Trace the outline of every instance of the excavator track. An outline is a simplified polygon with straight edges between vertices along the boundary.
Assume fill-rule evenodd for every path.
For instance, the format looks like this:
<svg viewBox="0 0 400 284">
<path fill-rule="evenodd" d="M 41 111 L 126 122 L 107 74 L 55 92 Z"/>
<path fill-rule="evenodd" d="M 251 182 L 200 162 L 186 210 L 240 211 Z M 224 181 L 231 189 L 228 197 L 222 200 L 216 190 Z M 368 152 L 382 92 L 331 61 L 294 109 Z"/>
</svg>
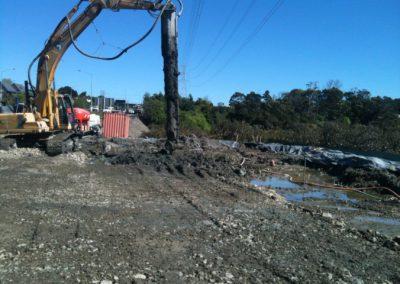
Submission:
<svg viewBox="0 0 400 284">
<path fill-rule="evenodd" d="M 60 133 L 52 136 L 46 141 L 45 148 L 46 153 L 50 156 L 55 156 L 73 151 L 75 147 L 75 143 L 73 138 L 73 134 L 69 133 Z"/>
</svg>

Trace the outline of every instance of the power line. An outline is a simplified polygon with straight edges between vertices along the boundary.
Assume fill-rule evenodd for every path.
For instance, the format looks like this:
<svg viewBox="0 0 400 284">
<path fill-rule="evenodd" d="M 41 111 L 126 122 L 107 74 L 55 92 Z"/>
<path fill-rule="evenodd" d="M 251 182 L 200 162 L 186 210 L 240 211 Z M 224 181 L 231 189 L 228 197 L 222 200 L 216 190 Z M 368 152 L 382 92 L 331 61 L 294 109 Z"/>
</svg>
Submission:
<svg viewBox="0 0 400 284">
<path fill-rule="evenodd" d="M 153 32 L 165 11 L 171 2 L 173 0 L 167 0 L 164 6 L 159 13 L 151 26 L 145 34 L 125 48 L 118 53 L 114 56 L 110 57 L 102 57 L 94 55 L 89 54 L 82 50 L 77 44 L 73 35 L 71 24 L 71 20 L 68 15 L 63 18 L 59 24 L 57 28 L 66 21 L 67 25 L 66 30 L 67 28 L 71 42 L 71 43 L 76 50 L 81 54 L 86 57 L 94 59 L 101 60 L 110 61 L 118 59 L 134 47 L 142 42 Z M 42 52 L 36 56 L 30 64 L 28 68 L 28 83 L 35 95 L 37 95 L 36 88 L 33 86 L 31 76 L 31 70 L 34 64 L 39 60 L 42 55 Z M 76 7 L 80 8 L 79 7 L 84 0 L 80 0 Z M 98 31 L 97 27 L 94 28 Z M 99 51 L 97 49 L 96 53 Z"/>
<path fill-rule="evenodd" d="M 71 41 L 72 44 L 77 51 L 84 56 L 88 57 L 89 58 L 100 60 L 110 61 L 115 60 L 119 58 L 129 51 L 131 49 L 139 44 L 143 41 L 152 33 L 155 28 L 161 17 L 172 0 L 166 0 L 167 2 L 166 3 L 148 31 L 141 37 L 137 40 L 125 48 L 120 51 L 119 53 L 114 56 L 110 57 L 101 57 L 93 55 L 87 53 L 81 49 L 79 47 L 75 41 L 72 31 L 71 27 L 71 23 L 69 17 L 67 16 L 65 17 L 67 21 L 67 25 Z"/>
<path fill-rule="evenodd" d="M 240 19 L 236 24 L 234 28 L 230 34 L 216 54 L 206 66 L 198 73 L 201 74 L 207 71 L 210 67 L 218 58 L 227 46 L 237 33 L 239 31 L 240 27 L 246 19 L 248 16 L 256 1 L 252 0 L 245 11 Z M 199 75 L 194 77 L 197 78 L 201 76 Z"/>
<path fill-rule="evenodd" d="M 238 5 L 240 0 L 236 0 L 226 18 L 223 24 L 218 32 L 216 36 L 207 50 L 207 51 L 196 66 L 191 69 L 194 70 L 195 70 L 199 68 L 205 61 L 211 53 L 209 51 L 213 50 L 216 45 L 218 41 L 221 37 L 227 26 L 231 20 Z"/>
<path fill-rule="evenodd" d="M 283 5 L 285 1 L 286 0 L 278 0 L 271 10 L 266 14 L 262 20 L 249 36 L 246 39 L 225 63 L 222 67 L 217 70 L 214 74 L 201 84 L 197 85 L 198 87 L 203 85 L 207 83 L 214 78 L 220 74 L 241 52 L 258 34 L 269 21 L 273 16 Z"/>
<path fill-rule="evenodd" d="M 184 64 L 182 67 L 181 76 L 180 81 L 181 79 L 181 92 L 183 97 L 186 97 L 187 95 L 187 88 L 186 71 L 186 67 Z"/>
<path fill-rule="evenodd" d="M 187 45 L 186 64 L 190 61 L 191 53 L 195 43 L 199 27 L 201 17 L 203 12 L 204 4 L 204 0 L 197 0 L 194 5 L 192 10 L 191 17 L 191 21 L 188 39 Z"/>
<path fill-rule="evenodd" d="M 92 25 L 94 28 L 97 35 L 101 41 L 104 46 L 106 44 L 100 31 L 94 21 L 93 20 Z"/>
<path fill-rule="evenodd" d="M 104 46 L 108 46 L 121 51 L 124 49 L 120 47 L 109 43 L 105 41 L 103 36 L 99 29 L 98 28 L 94 21 L 93 20 L 92 24 L 95 30 L 95 31 L 101 42 L 101 43 L 94 53 L 95 54 L 97 54 Z"/>
</svg>

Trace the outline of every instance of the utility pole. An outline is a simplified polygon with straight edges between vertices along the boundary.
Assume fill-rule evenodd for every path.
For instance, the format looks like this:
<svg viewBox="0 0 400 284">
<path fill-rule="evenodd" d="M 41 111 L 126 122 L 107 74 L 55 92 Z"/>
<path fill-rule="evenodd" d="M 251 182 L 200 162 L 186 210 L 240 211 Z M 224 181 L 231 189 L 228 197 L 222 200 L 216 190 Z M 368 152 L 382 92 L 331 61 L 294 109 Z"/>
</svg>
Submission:
<svg viewBox="0 0 400 284">
<path fill-rule="evenodd" d="M 178 82 L 179 70 L 178 66 L 177 25 L 177 16 L 174 5 L 170 5 L 165 11 L 162 16 L 162 53 L 164 60 L 164 68 L 165 94 L 167 109 L 166 136 L 167 134 L 168 145 L 172 146 L 173 143 L 177 143 L 179 136 L 179 103 Z M 174 149 L 168 149 L 171 151 Z"/>
</svg>

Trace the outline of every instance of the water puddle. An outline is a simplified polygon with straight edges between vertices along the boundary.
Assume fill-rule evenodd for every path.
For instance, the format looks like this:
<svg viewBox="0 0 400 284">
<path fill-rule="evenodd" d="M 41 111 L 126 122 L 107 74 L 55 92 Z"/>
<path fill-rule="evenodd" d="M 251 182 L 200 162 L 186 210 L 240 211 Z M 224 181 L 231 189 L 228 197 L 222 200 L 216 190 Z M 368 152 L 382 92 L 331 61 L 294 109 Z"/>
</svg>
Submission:
<svg viewBox="0 0 400 284">
<path fill-rule="evenodd" d="M 314 187 L 297 184 L 284 177 L 271 176 L 264 180 L 255 179 L 251 181 L 251 184 L 257 187 L 263 187 L 272 188 L 279 194 L 286 198 L 287 201 L 320 208 L 324 208 L 341 212 L 347 216 L 349 222 L 359 229 L 366 230 L 370 229 L 375 230 L 390 236 L 400 235 L 400 219 L 379 217 L 380 213 L 373 211 L 365 211 L 356 207 L 357 203 L 361 204 L 366 198 L 354 192 L 346 192 L 338 190 L 318 187 Z"/>
<path fill-rule="evenodd" d="M 400 220 L 399 220 L 392 218 L 387 218 L 372 216 L 358 216 L 353 219 L 354 222 L 363 222 L 378 223 L 386 225 L 396 226 L 400 226 Z"/>
<path fill-rule="evenodd" d="M 251 181 L 251 185 L 252 184 L 259 187 L 271 187 L 277 189 L 281 188 L 290 189 L 298 189 L 302 188 L 298 185 L 286 179 L 275 177 L 272 177 L 274 176 L 268 178 L 264 181 L 261 181 L 256 179 Z"/>
<path fill-rule="evenodd" d="M 287 179 L 271 176 L 273 177 L 268 177 L 265 181 L 261 181 L 256 179 L 251 181 L 251 184 L 258 187 L 268 187 L 272 188 L 291 202 L 303 202 L 310 199 L 317 200 L 330 200 L 348 202 L 355 203 L 357 200 L 349 197 L 347 194 L 340 191 L 330 189 L 326 189 L 317 187 L 301 186 Z"/>
<path fill-rule="evenodd" d="M 341 205 L 336 206 L 332 205 L 322 205 L 324 206 L 320 206 L 320 208 L 332 209 L 340 211 L 348 212 L 352 212 L 359 211 L 359 209 L 357 208 L 345 206 L 339 206 Z M 309 205 L 314 205 L 312 204 L 306 204 Z"/>
</svg>

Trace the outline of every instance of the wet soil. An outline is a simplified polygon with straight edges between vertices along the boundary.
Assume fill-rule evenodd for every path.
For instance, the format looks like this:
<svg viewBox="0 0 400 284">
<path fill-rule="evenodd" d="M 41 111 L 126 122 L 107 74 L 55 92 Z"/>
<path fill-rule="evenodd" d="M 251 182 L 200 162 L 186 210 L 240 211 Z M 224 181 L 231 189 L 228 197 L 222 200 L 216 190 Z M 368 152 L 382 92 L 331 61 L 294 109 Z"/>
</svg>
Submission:
<svg viewBox="0 0 400 284">
<path fill-rule="evenodd" d="M 372 230 L 361 230 L 326 209 L 289 202 L 272 190 L 254 187 L 249 183 L 252 178 L 263 178 L 272 171 L 297 173 L 302 171 L 301 166 L 280 163 L 284 157 L 242 148 L 232 149 L 215 141 L 205 139 L 187 138 L 170 156 L 163 151 L 164 140 L 108 141 L 89 139 L 82 144 L 81 151 L 52 158 L 35 149 L 18 149 L 0 153 L 0 283 L 53 283 L 58 282 L 81 283 L 264 283 L 268 282 L 289 283 L 326 283 L 330 282 L 349 283 L 400 283 L 400 237 L 385 236 Z M 395 215 L 399 210 L 399 203 L 383 195 L 383 201 L 361 205 Z M 276 164 L 273 168 L 268 166 L 273 159 Z"/>
</svg>

